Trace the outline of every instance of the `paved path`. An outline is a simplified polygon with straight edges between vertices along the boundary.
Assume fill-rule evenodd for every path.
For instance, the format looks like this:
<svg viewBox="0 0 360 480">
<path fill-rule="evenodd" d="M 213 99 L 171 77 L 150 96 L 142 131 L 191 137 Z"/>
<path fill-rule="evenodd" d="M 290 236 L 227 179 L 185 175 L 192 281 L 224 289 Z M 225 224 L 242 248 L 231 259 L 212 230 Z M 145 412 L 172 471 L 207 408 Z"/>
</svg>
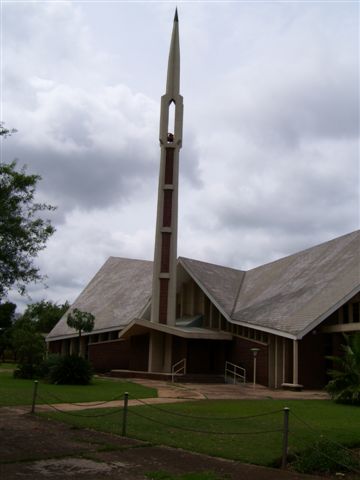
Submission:
<svg viewBox="0 0 360 480">
<path fill-rule="evenodd" d="M 157 390 L 158 394 L 158 398 L 148 398 L 141 401 L 129 397 L 129 406 L 141 405 L 143 402 L 153 404 L 175 403 L 180 402 L 207 399 L 217 400 L 224 399 L 313 399 L 328 399 L 329 397 L 326 392 L 320 391 L 311 391 L 295 392 L 279 390 L 274 390 L 261 386 L 256 386 L 254 390 L 253 385 L 211 384 L 174 384 L 162 381 L 138 379 L 128 379 L 129 381 L 153 388 Z M 124 402 L 121 399 L 104 403 L 94 402 L 89 402 L 78 404 L 73 404 L 61 403 L 49 405 L 37 405 L 35 410 L 43 412 L 51 410 L 53 408 L 65 411 L 75 411 L 96 408 L 122 407 Z M 30 407 L 26 407 L 24 411 L 28 411 Z M 119 381 L 117 378 L 113 381 Z"/>
</svg>

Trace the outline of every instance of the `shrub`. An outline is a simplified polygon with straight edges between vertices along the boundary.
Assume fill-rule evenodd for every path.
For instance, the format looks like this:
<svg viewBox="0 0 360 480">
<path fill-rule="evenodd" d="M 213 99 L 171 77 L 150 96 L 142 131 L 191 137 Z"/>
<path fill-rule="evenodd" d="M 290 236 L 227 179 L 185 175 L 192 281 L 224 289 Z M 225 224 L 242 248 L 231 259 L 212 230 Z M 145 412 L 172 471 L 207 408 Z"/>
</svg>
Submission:
<svg viewBox="0 0 360 480">
<path fill-rule="evenodd" d="M 90 383 L 93 375 L 93 370 L 90 362 L 83 358 L 76 355 L 70 355 L 68 356 L 58 357 L 52 360 L 52 364 L 48 368 L 48 374 L 47 378 L 50 383 L 58 384 L 79 385 L 86 385 Z"/>
<path fill-rule="evenodd" d="M 26 363 L 23 364 L 19 364 L 13 373 L 13 377 L 15 378 L 28 379 L 32 379 L 42 375 L 39 375 L 39 368 L 37 365 Z"/>
<path fill-rule="evenodd" d="M 351 470 L 360 468 L 360 463 L 358 458 L 356 458 L 354 453 L 332 442 L 325 440 L 319 440 L 301 452 L 296 460 L 292 464 L 297 472 L 309 474 L 333 474 L 337 472 L 351 471 Z"/>
<path fill-rule="evenodd" d="M 38 370 L 38 374 L 40 378 L 42 378 L 46 381 L 50 381 L 51 373 L 53 369 L 57 367 L 61 359 L 60 355 L 56 354 L 51 354 L 43 361 Z"/>
<path fill-rule="evenodd" d="M 326 358 L 330 358 L 339 369 L 333 369 L 328 372 L 332 378 L 326 387 L 326 389 L 335 402 L 356 405 L 360 405 L 360 332 L 351 336 L 344 335 L 345 343 L 342 347 L 343 355 L 339 357 L 334 356 Z"/>
</svg>

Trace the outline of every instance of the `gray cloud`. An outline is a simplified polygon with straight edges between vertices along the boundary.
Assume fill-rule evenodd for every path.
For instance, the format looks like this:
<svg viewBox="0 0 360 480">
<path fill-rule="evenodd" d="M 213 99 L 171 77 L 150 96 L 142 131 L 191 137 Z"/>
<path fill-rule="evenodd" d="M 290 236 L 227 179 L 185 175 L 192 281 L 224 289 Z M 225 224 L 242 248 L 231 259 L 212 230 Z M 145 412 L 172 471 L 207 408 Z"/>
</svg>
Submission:
<svg viewBox="0 0 360 480">
<path fill-rule="evenodd" d="M 182 85 L 185 107 L 183 148 L 180 155 L 179 254 L 244 269 L 266 262 L 357 228 L 359 215 L 359 172 L 358 159 L 359 105 L 358 14 L 358 6 L 293 3 L 239 4 L 182 4 L 180 11 L 182 66 Z M 48 291 L 37 285 L 30 287 L 33 298 L 73 299 L 109 255 L 152 259 L 159 157 L 158 134 L 159 100 L 165 84 L 165 70 L 173 9 L 172 4 L 114 4 L 98 5 L 50 2 L 33 4 L 4 4 L 4 34 L 3 121 L 19 129 L 18 133 L 4 142 L 4 155 L 8 161 L 15 157 L 43 176 L 39 189 L 40 199 L 59 206 L 53 218 L 58 225 L 58 230 L 38 259 L 42 271 L 48 274 Z"/>
</svg>

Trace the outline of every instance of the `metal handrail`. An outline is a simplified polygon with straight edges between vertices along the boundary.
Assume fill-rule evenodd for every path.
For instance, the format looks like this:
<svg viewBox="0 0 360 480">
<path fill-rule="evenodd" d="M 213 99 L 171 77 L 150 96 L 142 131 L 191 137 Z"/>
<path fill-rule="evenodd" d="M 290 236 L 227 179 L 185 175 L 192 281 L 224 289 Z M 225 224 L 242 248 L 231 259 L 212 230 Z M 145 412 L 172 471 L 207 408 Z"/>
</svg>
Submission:
<svg viewBox="0 0 360 480">
<path fill-rule="evenodd" d="M 175 363 L 172 367 L 172 382 L 174 382 L 174 379 L 175 375 L 179 375 L 180 374 L 185 375 L 186 373 L 186 358 L 184 358 L 179 361 Z M 178 367 L 180 368 L 177 368 Z"/>
<path fill-rule="evenodd" d="M 225 367 L 225 381 L 227 384 L 227 379 L 228 375 L 232 375 L 234 384 L 236 383 L 236 379 L 238 378 L 244 383 L 246 383 L 246 369 L 240 366 L 227 361 L 226 360 Z"/>
</svg>

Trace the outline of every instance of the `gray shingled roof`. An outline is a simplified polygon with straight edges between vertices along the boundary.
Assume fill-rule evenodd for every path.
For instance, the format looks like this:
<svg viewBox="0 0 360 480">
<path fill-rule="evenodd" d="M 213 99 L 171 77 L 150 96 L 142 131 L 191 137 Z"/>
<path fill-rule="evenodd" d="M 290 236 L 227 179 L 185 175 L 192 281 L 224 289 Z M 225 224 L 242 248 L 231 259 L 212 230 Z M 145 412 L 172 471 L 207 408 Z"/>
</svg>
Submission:
<svg viewBox="0 0 360 480">
<path fill-rule="evenodd" d="M 258 267 L 247 272 L 234 309 L 233 320 L 289 333 L 297 337 L 301 337 L 352 296 L 360 289 L 360 231 L 356 231 L 298 253 L 268 264 Z"/>
<path fill-rule="evenodd" d="M 230 268 L 181 257 L 178 262 L 191 276 L 228 319 L 233 322 L 299 339 L 360 290 L 360 231 L 356 231 L 306 250 L 245 272 Z M 138 317 L 150 299 L 152 280 L 152 262 L 146 261 L 110 257 L 77 299 L 72 306 L 93 313 L 96 319 L 94 332 L 114 330 L 125 326 Z M 74 335 L 74 331 L 67 326 L 65 315 L 48 335 L 48 341 Z"/>
<path fill-rule="evenodd" d="M 324 319 L 343 303 L 360 290 L 360 231 L 356 231 L 306 250 L 245 272 L 189 259 L 179 259 L 186 269 L 232 322 L 257 327 L 265 330 L 300 338 Z"/>
<path fill-rule="evenodd" d="M 231 268 L 212 264 L 196 260 L 180 257 L 179 260 L 180 263 L 205 291 L 219 306 L 226 314 L 230 316 L 243 279 L 245 274 L 245 272 Z"/>
<path fill-rule="evenodd" d="M 152 268 L 153 262 L 140 260 L 110 257 L 78 297 L 71 307 L 92 313 L 95 317 L 95 327 L 93 332 L 108 330 L 114 330 L 123 327 L 140 314 L 151 296 L 152 280 Z M 74 335 L 74 330 L 68 327 L 66 322 L 67 312 L 48 335 L 46 339 L 51 340 Z"/>
</svg>

